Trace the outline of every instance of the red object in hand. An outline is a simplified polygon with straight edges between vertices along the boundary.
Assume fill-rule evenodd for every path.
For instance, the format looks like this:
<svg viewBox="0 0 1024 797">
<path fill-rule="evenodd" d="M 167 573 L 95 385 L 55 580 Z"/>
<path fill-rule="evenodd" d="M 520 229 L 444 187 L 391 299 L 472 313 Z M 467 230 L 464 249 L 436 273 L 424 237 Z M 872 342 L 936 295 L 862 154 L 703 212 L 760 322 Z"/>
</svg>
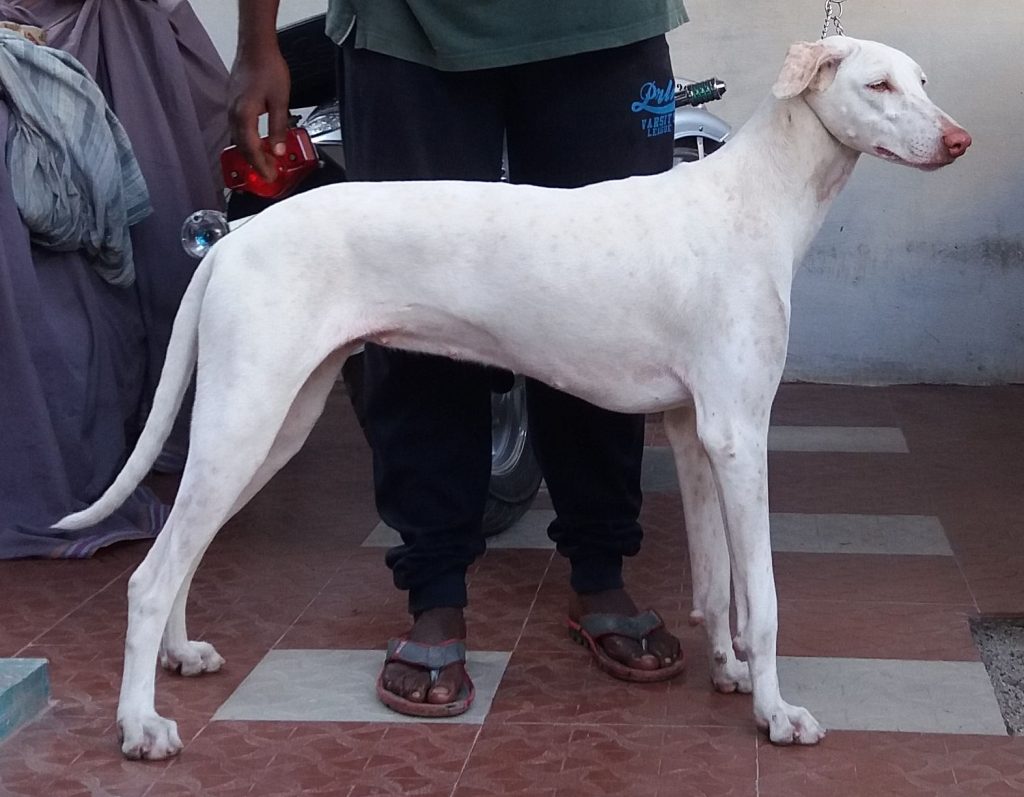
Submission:
<svg viewBox="0 0 1024 797">
<path fill-rule="evenodd" d="M 224 182 L 227 188 L 246 192 L 263 198 L 276 199 L 287 195 L 310 173 L 318 167 L 318 160 L 315 148 L 306 129 L 299 127 L 289 129 L 285 141 L 285 154 L 275 157 L 277 176 L 272 182 L 267 180 L 247 161 L 237 146 L 228 147 L 221 153 L 221 165 Z M 261 140 L 264 151 L 271 152 L 269 140 L 265 137 Z"/>
</svg>

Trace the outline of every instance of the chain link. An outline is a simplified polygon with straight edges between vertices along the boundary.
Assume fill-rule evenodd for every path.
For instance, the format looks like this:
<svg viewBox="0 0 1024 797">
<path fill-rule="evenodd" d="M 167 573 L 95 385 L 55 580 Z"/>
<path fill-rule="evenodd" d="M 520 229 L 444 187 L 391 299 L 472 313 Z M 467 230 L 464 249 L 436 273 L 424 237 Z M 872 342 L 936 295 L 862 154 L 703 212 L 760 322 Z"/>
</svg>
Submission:
<svg viewBox="0 0 1024 797">
<path fill-rule="evenodd" d="M 831 24 L 834 28 L 836 35 L 845 35 L 841 20 L 843 12 L 843 4 L 846 0 L 826 0 L 825 5 L 825 19 L 822 31 L 821 38 L 824 39 L 827 35 Z"/>
</svg>

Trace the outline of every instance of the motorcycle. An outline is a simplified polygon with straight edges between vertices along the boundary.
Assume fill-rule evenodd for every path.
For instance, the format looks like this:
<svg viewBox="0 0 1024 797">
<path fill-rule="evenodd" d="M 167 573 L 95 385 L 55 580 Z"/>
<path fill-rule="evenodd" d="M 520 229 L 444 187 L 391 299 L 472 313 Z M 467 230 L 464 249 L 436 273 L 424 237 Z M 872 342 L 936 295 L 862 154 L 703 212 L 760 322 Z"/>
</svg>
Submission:
<svg viewBox="0 0 1024 797">
<path fill-rule="evenodd" d="M 321 14 L 278 30 L 278 44 L 291 72 L 290 107 L 306 111 L 292 114 L 295 126 L 289 139 L 287 157 L 293 186 L 287 195 L 347 180 L 338 96 L 340 64 L 337 46 L 324 34 L 325 18 Z M 489 490 L 482 531 L 488 538 L 509 528 L 528 510 L 541 486 L 542 476 L 530 442 L 524 379 L 519 376 L 510 379 L 496 378 L 492 396 L 492 460 Z M 229 188 L 226 216 L 213 211 L 198 211 L 185 220 L 182 233 L 183 246 L 192 256 L 201 257 L 217 239 L 281 198 L 276 187 L 265 187 L 242 160 L 225 166 L 225 181 Z M 705 109 L 706 103 L 722 98 L 727 85 L 716 78 L 696 82 L 678 78 L 675 82 L 674 163 L 687 162 L 704 158 L 725 144 L 732 132 L 729 124 Z M 354 355 L 342 371 L 358 415 L 361 390 L 361 357 Z"/>
</svg>

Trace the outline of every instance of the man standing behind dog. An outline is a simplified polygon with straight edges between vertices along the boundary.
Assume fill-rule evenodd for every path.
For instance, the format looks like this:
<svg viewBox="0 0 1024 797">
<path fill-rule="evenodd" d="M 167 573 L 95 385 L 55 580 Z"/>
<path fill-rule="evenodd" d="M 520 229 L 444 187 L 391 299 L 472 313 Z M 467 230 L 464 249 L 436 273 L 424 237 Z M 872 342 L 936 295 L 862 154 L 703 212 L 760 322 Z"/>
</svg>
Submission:
<svg viewBox="0 0 1024 797">
<path fill-rule="evenodd" d="M 330 0 L 327 33 L 342 47 L 344 137 L 348 177 L 353 180 L 499 180 L 505 140 L 511 181 L 566 188 L 667 170 L 672 164 L 673 77 L 665 33 L 687 20 L 682 0 L 519 0 Z M 413 625 L 405 639 L 393 641 L 377 688 L 383 703 L 412 716 L 451 716 L 469 708 L 473 687 L 464 668 L 466 569 L 486 548 L 480 530 L 490 474 L 490 396 L 493 373 L 472 364 L 369 346 L 365 355 L 365 429 L 373 451 L 376 498 L 381 519 L 400 532 L 404 543 L 387 553 L 396 586 L 408 591 Z M 622 584 L 622 559 L 640 551 L 640 470 L 644 432 L 644 417 L 613 414 L 539 383 L 527 384 L 531 433 L 557 516 L 548 530 L 560 553 L 570 558 L 575 599 L 568 622 L 590 645 L 599 667 L 624 680 L 665 680 L 684 667 L 679 645 L 652 611 L 640 613 Z M 271 177 L 271 158 L 259 148 L 257 119 L 268 112 L 271 143 L 283 141 L 288 120 L 289 74 L 277 46 L 275 29 L 279 0 L 240 0 L 239 48 L 232 74 L 235 90 L 232 122 L 234 137 L 251 161 Z"/>
</svg>

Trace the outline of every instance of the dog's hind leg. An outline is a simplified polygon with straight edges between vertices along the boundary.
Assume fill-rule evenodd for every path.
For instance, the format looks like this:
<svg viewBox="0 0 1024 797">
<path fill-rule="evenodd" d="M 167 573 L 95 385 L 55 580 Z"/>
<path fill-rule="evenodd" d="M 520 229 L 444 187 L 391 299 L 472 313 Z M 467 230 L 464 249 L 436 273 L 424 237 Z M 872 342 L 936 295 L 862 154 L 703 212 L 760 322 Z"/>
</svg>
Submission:
<svg viewBox="0 0 1024 797">
<path fill-rule="evenodd" d="M 130 758 L 164 759 L 182 749 L 175 724 L 155 713 L 155 670 L 160 643 L 174 604 L 195 564 L 226 521 L 283 460 L 278 456 L 270 457 L 274 444 L 309 374 L 308 366 L 299 366 L 300 352 L 277 351 L 272 358 L 258 358 L 249 353 L 242 367 L 232 367 L 233 351 L 228 347 L 218 350 L 222 360 L 208 364 L 205 381 L 201 365 L 188 459 L 175 505 L 161 534 L 129 582 L 129 612 L 125 651 L 125 664 L 117 715 L 124 754 Z M 258 380 L 265 374 L 274 374 L 275 390 L 257 390 Z"/>
<path fill-rule="evenodd" d="M 160 643 L 159 660 L 161 667 L 184 676 L 194 676 L 207 672 L 217 672 L 226 661 L 209 642 L 188 639 L 186 616 L 187 600 L 192 580 L 202 557 L 200 552 L 177 594 Z"/>
<path fill-rule="evenodd" d="M 219 430 L 230 454 L 224 457 L 224 469 L 220 470 L 216 461 L 205 458 L 193 432 L 191 452 L 187 461 L 177 499 L 165 526 L 146 557 L 129 580 L 128 597 L 128 623 L 125 646 L 125 659 L 117 717 L 123 752 L 129 758 L 161 759 L 176 754 L 182 747 L 175 723 L 159 716 L 155 709 L 155 668 L 160 644 L 173 604 L 193 566 L 225 521 L 232 505 L 257 467 L 271 446 L 273 431 L 267 432 L 266 439 L 258 440 L 256 430 L 247 424 L 237 423 Z M 241 411 L 256 411 L 255 402 L 248 402 Z"/>
<path fill-rule="evenodd" d="M 697 435 L 695 408 L 691 403 L 666 412 L 664 418 L 665 428 L 674 453 L 685 517 L 693 586 L 693 609 L 690 615 L 691 623 L 704 625 L 707 635 L 710 672 L 714 687 L 721 692 L 751 692 L 749 666 L 735 657 L 730 628 L 730 559 L 721 507 L 709 459 Z"/>
<path fill-rule="evenodd" d="M 740 379 L 730 380 L 723 376 L 707 392 L 695 396 L 698 435 L 708 455 L 723 511 L 725 526 L 737 587 L 737 599 L 746 602 L 747 622 L 735 641 L 737 652 L 744 653 L 750 668 L 753 690 L 755 719 L 760 727 L 767 729 L 772 742 L 780 744 L 814 744 L 824 736 L 824 730 L 807 710 L 784 702 L 780 693 L 777 669 L 777 599 L 773 574 L 769 522 L 767 464 L 768 419 L 773 391 L 764 386 L 763 393 Z"/>
<path fill-rule="evenodd" d="M 233 507 L 229 517 L 240 511 L 301 448 L 322 412 L 341 367 L 348 355 L 348 349 L 336 351 L 321 363 L 308 378 L 296 397 L 267 457 Z M 186 608 L 191 581 L 205 552 L 201 552 L 193 561 L 188 574 L 177 595 L 161 641 L 160 663 L 163 668 L 188 676 L 218 671 L 225 661 L 209 642 L 188 639 L 186 621 Z"/>
</svg>

